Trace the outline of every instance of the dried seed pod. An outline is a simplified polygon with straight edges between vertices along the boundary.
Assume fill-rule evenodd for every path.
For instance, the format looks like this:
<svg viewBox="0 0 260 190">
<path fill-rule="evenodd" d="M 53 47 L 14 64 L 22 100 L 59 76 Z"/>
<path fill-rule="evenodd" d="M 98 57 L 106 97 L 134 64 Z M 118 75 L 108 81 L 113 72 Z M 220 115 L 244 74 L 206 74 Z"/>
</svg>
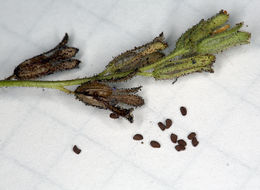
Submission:
<svg viewBox="0 0 260 190">
<path fill-rule="evenodd" d="M 138 86 L 140 87 L 136 87 L 127 89 L 113 89 L 113 94 L 115 95 L 122 94 L 137 93 L 140 89 L 141 91 L 142 86 Z"/>
<path fill-rule="evenodd" d="M 56 47 L 51 50 L 27 60 L 18 65 L 14 70 L 13 78 L 15 78 L 20 80 L 27 79 L 33 79 L 51 74 L 55 72 L 71 69 L 75 68 L 79 65 L 80 61 L 76 59 L 70 59 L 75 56 L 78 51 L 78 49 L 73 47 L 67 47 L 66 44 L 68 41 L 68 36 L 66 33 L 63 39 Z"/>
<path fill-rule="evenodd" d="M 114 95 L 110 96 L 109 100 L 110 99 L 115 100 L 118 102 L 133 106 L 135 106 L 135 107 L 144 105 L 144 99 L 141 97 L 136 95 L 128 94 L 121 94 L 123 95 L 119 94 L 121 95 Z"/>
<path fill-rule="evenodd" d="M 78 93 L 79 93 L 92 96 L 97 95 L 95 96 L 107 97 L 111 95 L 112 93 L 112 88 L 109 86 L 103 83 L 98 82 L 94 81 L 96 82 L 90 82 L 84 83 L 77 88 L 75 92 Z"/>
<path fill-rule="evenodd" d="M 164 54 L 159 52 L 159 51 L 164 49 L 168 46 L 166 42 L 164 42 L 164 37 L 162 32 L 158 37 L 157 37 L 151 42 L 146 44 L 127 51 L 114 58 L 106 67 L 106 68 L 102 73 L 107 76 L 108 76 L 114 73 L 131 73 L 131 75 L 129 74 L 123 76 L 125 77 L 119 77 L 121 76 L 116 77 L 114 76 L 110 79 L 107 80 L 112 81 L 114 82 L 118 80 L 118 78 L 121 82 L 123 80 L 127 80 L 135 76 L 136 72 L 133 73 L 133 71 L 138 71 L 138 69 L 142 67 L 153 63 L 157 61 L 162 58 Z"/>
<path fill-rule="evenodd" d="M 75 95 L 77 99 L 83 102 L 87 105 L 93 106 L 104 109 L 107 109 L 106 105 L 101 101 L 97 100 L 95 97 L 82 94 L 76 93 L 75 91 Z"/>
<path fill-rule="evenodd" d="M 53 55 L 50 56 L 50 59 L 55 60 L 62 60 L 71 58 L 75 56 L 79 50 L 79 49 L 73 47 L 69 47 L 65 46 L 64 47 L 54 52 Z"/>
<path fill-rule="evenodd" d="M 119 103 L 124 103 L 130 105 L 136 106 L 140 106 L 144 104 L 142 97 L 135 95 L 129 93 L 135 93 L 138 89 L 139 91 L 140 87 L 131 89 L 119 89 L 121 90 L 114 89 L 107 85 L 99 82 L 88 82 L 83 84 L 76 89 L 74 93 L 77 99 L 84 102 L 85 104 L 94 106 L 100 108 L 104 109 L 108 109 L 110 110 L 117 115 L 125 118 L 131 122 L 132 124 L 133 120 L 133 116 L 131 113 L 133 110 L 133 108 L 127 109 L 122 108 L 116 105 Z"/>
</svg>

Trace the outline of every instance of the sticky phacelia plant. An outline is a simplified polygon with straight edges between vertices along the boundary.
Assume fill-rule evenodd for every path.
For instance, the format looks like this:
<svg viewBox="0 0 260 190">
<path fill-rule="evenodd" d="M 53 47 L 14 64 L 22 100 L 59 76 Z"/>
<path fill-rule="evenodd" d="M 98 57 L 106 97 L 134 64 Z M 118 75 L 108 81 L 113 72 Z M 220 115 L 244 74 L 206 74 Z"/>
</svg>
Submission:
<svg viewBox="0 0 260 190">
<path fill-rule="evenodd" d="M 112 82 L 120 82 L 128 80 L 138 75 L 148 77 L 152 77 L 157 80 L 174 79 L 189 74 L 202 71 L 213 73 L 213 64 L 216 59 L 215 54 L 219 53 L 228 48 L 235 46 L 249 43 L 251 33 L 240 31 L 243 23 L 236 24 L 232 29 L 227 23 L 229 16 L 227 12 L 222 10 L 217 14 L 207 20 L 202 19 L 199 23 L 187 30 L 178 40 L 175 48 L 170 54 L 166 55 L 161 51 L 169 46 L 165 41 L 163 33 L 148 43 L 125 52 L 114 58 L 105 68 L 101 73 L 88 77 L 78 79 L 58 81 L 50 81 L 32 80 L 61 71 L 68 70 L 78 67 L 80 61 L 74 58 L 78 52 L 77 48 L 66 46 L 69 39 L 68 34 L 65 34 L 64 38 L 56 47 L 51 50 L 34 57 L 26 60 L 16 67 L 12 75 L 4 80 L 0 80 L 0 87 L 32 87 L 57 89 L 69 94 L 73 94 L 77 99 L 88 105 L 103 109 L 108 109 L 115 115 L 123 117 L 132 123 L 133 119 L 132 113 L 135 107 L 144 105 L 144 99 L 136 94 L 142 87 L 117 89 L 108 85 Z M 68 90 L 65 86 L 79 85 L 75 91 Z M 121 104 L 127 104 L 128 108 L 121 107 Z"/>
</svg>

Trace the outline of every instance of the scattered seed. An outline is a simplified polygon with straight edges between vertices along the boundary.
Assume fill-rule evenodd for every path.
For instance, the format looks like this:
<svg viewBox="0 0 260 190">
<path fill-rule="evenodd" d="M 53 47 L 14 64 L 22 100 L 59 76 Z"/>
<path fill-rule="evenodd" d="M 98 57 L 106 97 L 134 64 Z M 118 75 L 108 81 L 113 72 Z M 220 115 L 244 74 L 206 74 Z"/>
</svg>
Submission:
<svg viewBox="0 0 260 190">
<path fill-rule="evenodd" d="M 74 144 L 73 149 L 74 153 L 79 154 L 81 153 L 81 149 L 80 149 L 75 145 Z"/>
<path fill-rule="evenodd" d="M 196 137 L 196 133 L 194 132 L 192 132 L 186 137 L 191 140 Z"/>
<path fill-rule="evenodd" d="M 172 120 L 170 119 L 166 119 L 166 124 L 165 128 L 167 129 L 171 127 L 172 125 Z"/>
<path fill-rule="evenodd" d="M 166 128 L 166 127 L 162 122 L 158 122 L 159 129 L 160 128 L 163 132 Z"/>
<path fill-rule="evenodd" d="M 155 141 L 151 141 L 150 144 L 153 148 L 160 148 L 162 146 L 158 143 L 160 142 Z"/>
<path fill-rule="evenodd" d="M 181 114 L 184 116 L 187 114 L 187 110 L 186 107 L 182 107 L 184 106 L 180 107 Z"/>
<path fill-rule="evenodd" d="M 179 145 L 186 146 L 187 145 L 186 141 L 185 141 L 182 139 L 181 139 L 177 141 Z"/>
<path fill-rule="evenodd" d="M 133 139 L 136 140 L 142 140 L 143 138 L 144 137 L 140 134 L 137 134 L 133 136 Z"/>
<path fill-rule="evenodd" d="M 179 144 L 175 146 L 175 148 L 178 152 L 179 151 L 185 150 L 185 146 L 183 146 Z"/>
<path fill-rule="evenodd" d="M 110 116 L 110 118 L 115 119 L 119 118 L 119 115 L 115 113 L 111 113 Z"/>
<path fill-rule="evenodd" d="M 177 139 L 178 139 L 177 135 L 172 133 L 170 136 L 171 140 L 173 143 L 177 143 Z"/>
<path fill-rule="evenodd" d="M 192 140 L 192 144 L 195 148 L 199 143 L 196 137 L 195 136 Z"/>
</svg>

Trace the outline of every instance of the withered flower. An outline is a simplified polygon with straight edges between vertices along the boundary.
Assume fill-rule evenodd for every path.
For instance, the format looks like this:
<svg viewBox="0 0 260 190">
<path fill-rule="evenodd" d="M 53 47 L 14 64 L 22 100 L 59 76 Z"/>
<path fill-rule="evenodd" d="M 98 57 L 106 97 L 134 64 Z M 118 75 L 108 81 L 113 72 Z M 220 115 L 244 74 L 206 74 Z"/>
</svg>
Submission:
<svg viewBox="0 0 260 190">
<path fill-rule="evenodd" d="M 20 80 L 29 79 L 33 79 L 51 74 L 55 72 L 72 69 L 78 66 L 80 62 L 80 61 L 76 59 L 71 59 L 77 54 L 78 50 L 78 49 L 73 47 L 69 47 L 66 45 L 68 41 L 69 37 L 67 33 L 66 33 L 62 41 L 54 48 L 53 49 L 34 57 L 24 61 L 16 67 L 12 76 L 7 78 L 10 79 L 15 79 L 13 78 Z"/>
<path fill-rule="evenodd" d="M 165 41 L 165 39 L 163 33 L 162 33 L 157 37 L 155 38 L 150 42 L 138 47 L 136 47 L 121 54 L 116 57 L 111 61 L 109 63 L 106 67 L 106 69 L 100 74 L 103 76 L 113 75 L 116 73 L 125 73 L 129 72 L 131 74 L 126 74 L 125 77 L 113 78 L 112 79 L 106 81 L 112 81 L 112 82 L 120 80 L 121 81 L 127 80 L 131 78 L 136 74 L 139 69 L 145 66 L 152 64 L 156 62 L 165 56 L 162 52 L 159 52 L 162 50 L 168 47 L 168 45 Z"/>
<path fill-rule="evenodd" d="M 132 123 L 133 121 L 133 116 L 131 113 L 134 109 L 132 108 L 128 109 L 120 107 L 118 104 L 121 103 L 136 107 L 141 106 L 145 103 L 144 102 L 143 98 L 137 95 L 135 95 L 141 88 L 141 86 L 139 87 L 127 89 L 119 89 L 113 88 L 109 86 L 106 84 L 98 82 L 88 82 L 83 84 L 76 89 L 74 93 L 75 93 L 76 98 L 88 105 L 94 106 L 103 109 L 108 109 L 112 111 L 114 113 L 125 118 Z"/>
</svg>

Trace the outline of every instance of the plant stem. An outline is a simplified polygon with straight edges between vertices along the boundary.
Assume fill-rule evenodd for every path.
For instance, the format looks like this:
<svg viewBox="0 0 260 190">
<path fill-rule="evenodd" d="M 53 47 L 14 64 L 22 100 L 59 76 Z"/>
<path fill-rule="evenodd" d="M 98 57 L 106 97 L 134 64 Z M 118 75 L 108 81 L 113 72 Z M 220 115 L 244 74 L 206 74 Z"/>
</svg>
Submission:
<svg viewBox="0 0 260 190">
<path fill-rule="evenodd" d="M 27 80 L 0 80 L 0 88 L 3 87 L 29 87 L 48 88 L 57 89 L 63 91 L 67 93 L 72 93 L 69 90 L 64 88 L 64 86 L 80 85 L 80 84 L 91 81 L 98 80 L 103 80 L 116 79 L 122 77 L 123 77 L 129 74 L 129 72 L 125 72 L 123 73 L 115 73 L 117 74 L 103 76 L 97 75 L 91 77 L 75 79 L 71 80 L 51 81 L 47 81 Z"/>
</svg>

